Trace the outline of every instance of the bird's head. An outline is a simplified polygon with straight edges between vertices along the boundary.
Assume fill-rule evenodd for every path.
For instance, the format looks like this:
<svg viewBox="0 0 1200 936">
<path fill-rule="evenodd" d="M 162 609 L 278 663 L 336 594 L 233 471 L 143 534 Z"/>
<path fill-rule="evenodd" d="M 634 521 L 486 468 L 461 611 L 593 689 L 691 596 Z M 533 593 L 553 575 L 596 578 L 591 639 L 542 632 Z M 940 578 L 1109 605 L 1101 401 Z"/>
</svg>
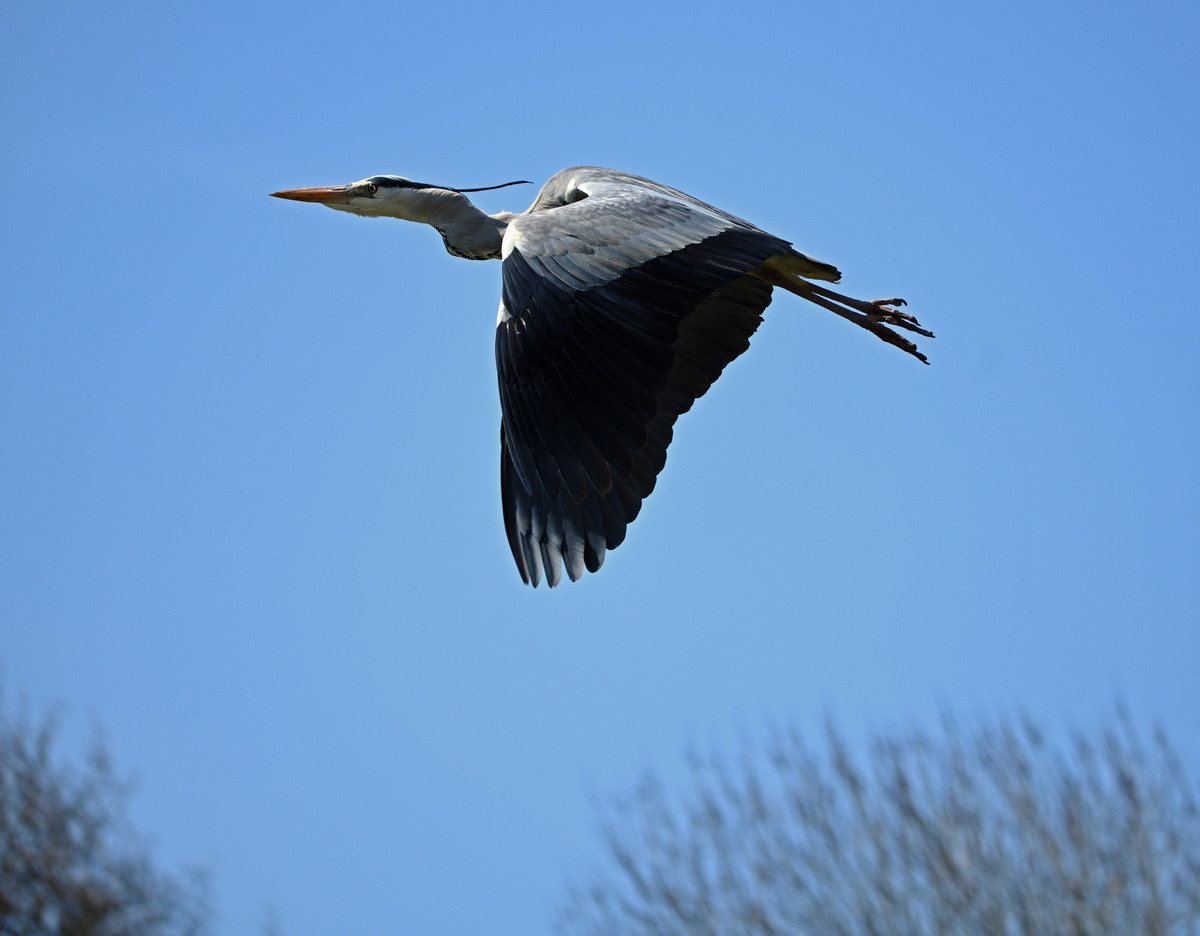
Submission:
<svg viewBox="0 0 1200 936">
<path fill-rule="evenodd" d="M 466 201 L 464 193 L 495 189 L 527 182 L 512 182 L 484 188 L 456 189 L 417 182 L 395 175 L 378 175 L 346 185 L 295 189 L 271 193 L 273 197 L 318 203 L 337 210 L 346 211 L 366 217 L 391 217 L 428 223 L 442 212 L 448 199 Z"/>
</svg>

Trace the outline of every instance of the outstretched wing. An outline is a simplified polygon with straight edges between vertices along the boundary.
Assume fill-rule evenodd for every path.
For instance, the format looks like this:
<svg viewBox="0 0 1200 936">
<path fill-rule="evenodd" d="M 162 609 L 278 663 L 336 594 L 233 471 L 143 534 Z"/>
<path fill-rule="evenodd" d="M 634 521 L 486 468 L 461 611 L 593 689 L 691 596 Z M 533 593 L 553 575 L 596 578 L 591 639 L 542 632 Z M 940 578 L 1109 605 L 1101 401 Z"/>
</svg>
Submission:
<svg viewBox="0 0 1200 936">
<path fill-rule="evenodd" d="M 663 467 L 676 418 L 707 390 L 729 362 L 746 350 L 771 296 L 771 286 L 747 273 L 775 255 L 794 254 L 786 242 L 682 194 L 642 179 L 606 170 L 582 168 L 561 172 L 547 183 L 531 210 L 510 223 L 504 241 L 503 291 L 495 346 L 502 408 L 501 477 L 504 518 L 512 551 L 524 580 L 536 585 L 543 574 L 553 587 L 565 569 L 571 580 L 600 567 L 606 551 L 619 545 Z"/>
</svg>

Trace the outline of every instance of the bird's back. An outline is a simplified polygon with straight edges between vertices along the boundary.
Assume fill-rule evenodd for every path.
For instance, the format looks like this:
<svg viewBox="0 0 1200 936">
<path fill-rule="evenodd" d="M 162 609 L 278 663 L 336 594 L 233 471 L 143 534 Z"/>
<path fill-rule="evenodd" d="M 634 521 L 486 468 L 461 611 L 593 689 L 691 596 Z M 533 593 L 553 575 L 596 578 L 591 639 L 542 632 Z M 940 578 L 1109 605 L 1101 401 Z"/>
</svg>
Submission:
<svg viewBox="0 0 1200 936">
<path fill-rule="evenodd" d="M 525 580 L 536 583 L 543 573 L 555 585 L 563 570 L 573 579 L 600 566 L 606 550 L 618 546 L 664 466 L 676 418 L 710 387 L 728 363 L 745 351 L 771 297 L 771 286 L 750 273 L 775 256 L 796 256 L 786 241 L 674 189 L 637 176 L 595 167 L 574 167 L 550 178 L 529 210 L 511 221 L 504 238 L 503 292 L 496 351 L 503 414 L 502 488 L 506 526 L 514 555 Z M 821 263 L 819 272 L 836 276 L 835 269 Z"/>
</svg>

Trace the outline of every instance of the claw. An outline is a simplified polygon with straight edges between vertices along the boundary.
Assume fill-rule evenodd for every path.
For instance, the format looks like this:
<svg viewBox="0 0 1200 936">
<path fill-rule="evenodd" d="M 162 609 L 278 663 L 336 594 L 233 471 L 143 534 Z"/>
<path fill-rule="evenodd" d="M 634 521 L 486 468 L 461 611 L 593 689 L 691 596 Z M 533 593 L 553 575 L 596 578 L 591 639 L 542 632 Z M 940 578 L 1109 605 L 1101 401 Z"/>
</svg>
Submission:
<svg viewBox="0 0 1200 936">
<path fill-rule="evenodd" d="M 902 298 L 881 299 L 868 302 L 854 299 L 817 285 L 800 276 L 778 268 L 769 261 L 751 272 L 772 285 L 780 286 L 870 331 L 882 340 L 899 348 L 927 364 L 928 358 L 917 349 L 916 345 L 887 327 L 890 325 L 933 338 L 932 332 L 920 326 L 916 317 L 898 308 L 907 304 Z"/>
<path fill-rule="evenodd" d="M 916 317 L 909 313 L 903 312 L 893 306 L 907 305 L 904 299 L 897 298 L 876 300 L 863 304 L 872 308 L 864 310 L 869 318 L 875 322 L 888 324 L 903 328 L 928 337 L 934 337 L 932 332 L 922 327 Z"/>
</svg>

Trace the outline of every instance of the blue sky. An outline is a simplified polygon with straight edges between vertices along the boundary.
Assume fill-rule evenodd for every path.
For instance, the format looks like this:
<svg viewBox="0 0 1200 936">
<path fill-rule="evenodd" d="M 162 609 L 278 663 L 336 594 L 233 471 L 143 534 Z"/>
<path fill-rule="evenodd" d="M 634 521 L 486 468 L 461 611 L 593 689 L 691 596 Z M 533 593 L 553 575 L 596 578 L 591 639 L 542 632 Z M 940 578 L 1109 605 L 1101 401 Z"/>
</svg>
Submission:
<svg viewBox="0 0 1200 936">
<path fill-rule="evenodd" d="M 1122 694 L 1138 718 L 1162 720 L 1193 769 L 1200 765 L 1197 307 L 1200 7 L 1187 3 L 690 4 L 494 5 L 69 4 L 52 11 L 19 1 L 0 12 L 0 164 L 6 184 L 0 254 L 0 669 L 11 689 L 64 705 L 70 733 L 102 723 L 118 763 L 139 779 L 132 812 L 163 863 L 212 866 L 220 933 L 256 932 L 271 908 L 288 936 L 333 933 L 544 933 L 566 881 L 584 876 L 598 854 L 591 802 L 623 792 L 646 765 L 673 772 L 688 744 L 728 746 L 779 718 L 813 726 L 830 711 L 852 732 L 928 719 L 942 704 L 962 713 L 1025 710 L 1050 724 L 1091 724 Z M 582 162 L 645 174 L 745 217 L 842 269 L 847 293 L 902 297 L 934 332 L 928 368 L 819 309 L 779 296 L 750 350 L 681 422 L 657 491 L 599 575 L 552 591 L 522 587 L 504 540 L 498 493 L 498 408 L 492 346 L 500 266 L 448 257 L 434 231 L 268 199 L 269 191 L 394 173 L 460 188 L 534 179 Z M 533 187 L 480 194 L 486 211 L 526 207 Z"/>
</svg>

